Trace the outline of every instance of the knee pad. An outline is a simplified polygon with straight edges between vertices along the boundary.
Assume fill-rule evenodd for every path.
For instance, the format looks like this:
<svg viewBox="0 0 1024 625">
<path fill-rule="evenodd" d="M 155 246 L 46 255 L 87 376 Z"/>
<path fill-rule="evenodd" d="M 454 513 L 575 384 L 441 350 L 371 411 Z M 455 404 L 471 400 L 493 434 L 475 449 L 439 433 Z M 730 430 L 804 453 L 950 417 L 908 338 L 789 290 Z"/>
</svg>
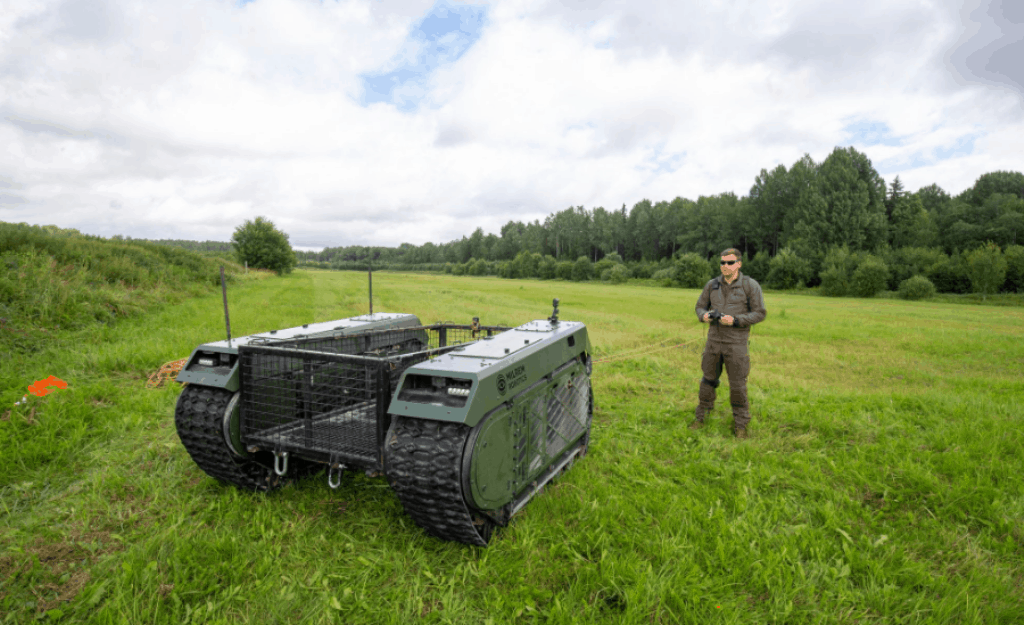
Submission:
<svg viewBox="0 0 1024 625">
<path fill-rule="evenodd" d="M 709 386 L 712 388 L 717 388 L 720 384 L 720 380 L 710 380 L 706 378 L 702 377 L 701 383 Z"/>
</svg>

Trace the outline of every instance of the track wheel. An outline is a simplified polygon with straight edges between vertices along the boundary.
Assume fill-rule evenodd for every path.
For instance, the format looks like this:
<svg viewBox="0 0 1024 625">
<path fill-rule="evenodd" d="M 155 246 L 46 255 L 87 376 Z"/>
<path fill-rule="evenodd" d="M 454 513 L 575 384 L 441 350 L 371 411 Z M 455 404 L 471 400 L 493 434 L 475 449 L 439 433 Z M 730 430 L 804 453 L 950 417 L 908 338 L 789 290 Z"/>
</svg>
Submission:
<svg viewBox="0 0 1024 625">
<path fill-rule="evenodd" d="M 252 459 L 240 458 L 233 453 L 224 438 L 224 420 L 228 405 L 235 393 L 223 389 L 188 385 L 179 396 L 175 411 L 175 423 L 179 437 L 194 462 L 208 475 L 247 491 L 269 491 L 281 487 L 287 480 L 275 474 L 272 469 Z"/>
<path fill-rule="evenodd" d="M 388 480 L 409 516 L 433 537 L 486 547 L 492 536 L 496 524 L 484 515 L 470 509 L 465 502 L 462 489 L 462 454 L 471 429 L 466 425 L 396 416 L 387 435 L 385 447 L 385 469 Z"/>
</svg>

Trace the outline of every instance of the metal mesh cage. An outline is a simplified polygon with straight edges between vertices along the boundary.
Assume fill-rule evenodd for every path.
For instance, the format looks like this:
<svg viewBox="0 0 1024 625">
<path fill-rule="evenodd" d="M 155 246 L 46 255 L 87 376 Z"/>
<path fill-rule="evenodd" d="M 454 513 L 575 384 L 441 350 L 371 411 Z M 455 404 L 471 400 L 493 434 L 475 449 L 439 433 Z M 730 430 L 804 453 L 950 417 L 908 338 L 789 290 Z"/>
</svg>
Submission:
<svg viewBox="0 0 1024 625">
<path fill-rule="evenodd" d="M 561 454 L 570 442 L 574 441 L 588 429 L 590 381 L 588 376 L 581 374 L 570 378 L 565 384 L 558 387 L 550 397 L 548 403 L 547 435 L 545 443 L 548 456 L 553 458 Z"/>
<path fill-rule="evenodd" d="M 555 372 L 556 387 L 552 391 L 534 398 L 525 408 L 525 417 L 518 425 L 520 429 L 526 436 L 515 459 L 517 478 L 525 482 L 533 478 L 577 441 L 588 429 L 590 416 L 589 407 L 590 379 L 581 369 L 577 369 L 570 363 Z M 567 367 L 571 370 L 561 374 Z M 518 426 L 514 423 L 513 429 Z"/>
<path fill-rule="evenodd" d="M 406 368 L 485 335 L 491 335 L 506 328 L 485 327 L 475 330 L 468 326 L 438 324 L 431 326 L 366 332 L 331 337 L 297 338 L 283 340 L 265 339 L 239 348 L 242 389 L 241 407 L 242 437 L 246 445 L 274 451 L 286 451 L 324 462 L 341 462 L 370 467 L 379 467 L 383 439 L 390 424 L 387 409 L 392 390 Z"/>
<path fill-rule="evenodd" d="M 377 409 L 381 393 L 380 380 L 383 363 L 376 360 L 322 352 L 306 352 L 270 347 L 241 348 L 243 394 L 242 407 L 243 441 L 273 451 L 312 452 L 319 459 L 330 461 L 334 457 L 354 458 L 364 462 L 373 462 L 376 456 L 377 440 Z"/>
</svg>

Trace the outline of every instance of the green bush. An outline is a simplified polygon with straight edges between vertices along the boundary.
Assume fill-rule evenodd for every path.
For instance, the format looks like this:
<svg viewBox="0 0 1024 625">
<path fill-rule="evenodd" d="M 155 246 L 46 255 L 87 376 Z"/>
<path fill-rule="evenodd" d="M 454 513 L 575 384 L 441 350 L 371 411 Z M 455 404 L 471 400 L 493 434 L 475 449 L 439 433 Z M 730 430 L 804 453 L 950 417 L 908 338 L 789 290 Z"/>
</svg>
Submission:
<svg viewBox="0 0 1024 625">
<path fill-rule="evenodd" d="M 556 271 L 557 261 L 553 256 L 545 255 L 538 269 L 538 277 L 543 280 L 548 280 L 556 278 Z"/>
<path fill-rule="evenodd" d="M 970 279 L 974 292 L 982 294 L 983 300 L 990 294 L 996 293 L 1004 282 L 1007 271 L 1007 262 L 999 246 L 990 241 L 966 255 L 966 259 L 968 266 Z"/>
<path fill-rule="evenodd" d="M 715 276 L 721 275 L 721 266 L 720 264 L 721 258 L 719 255 L 715 255 L 705 261 L 705 263 L 708 268 L 709 275 L 714 277 Z"/>
<path fill-rule="evenodd" d="M 796 287 L 807 279 L 809 268 L 809 263 L 803 259 L 795 252 L 788 248 L 784 248 L 769 263 L 769 272 L 766 286 L 777 289 L 791 289 Z"/>
<path fill-rule="evenodd" d="M 889 288 L 895 290 L 905 280 L 917 275 L 926 275 L 931 268 L 944 261 L 948 261 L 948 256 L 939 248 L 905 247 L 888 251 L 885 255 L 885 260 L 890 270 Z"/>
<path fill-rule="evenodd" d="M 642 279 L 650 279 L 657 269 L 657 265 L 644 261 L 633 263 L 629 268 L 634 277 Z"/>
<path fill-rule="evenodd" d="M 809 241 L 804 238 L 797 237 L 788 242 L 787 247 L 792 252 L 801 260 L 804 265 L 801 271 L 802 275 L 799 282 L 808 287 L 818 286 L 820 272 L 826 269 L 824 262 L 828 250 L 821 249 L 818 243 Z"/>
<path fill-rule="evenodd" d="M 508 277 L 517 278 L 532 278 L 538 276 L 540 265 L 543 259 L 541 255 L 524 251 L 520 251 L 511 263 L 510 274 Z"/>
<path fill-rule="evenodd" d="M 755 254 L 750 260 L 743 263 L 742 272 L 760 282 L 766 282 L 770 268 L 770 262 L 771 258 L 767 251 L 762 251 Z"/>
<path fill-rule="evenodd" d="M 573 281 L 588 281 L 592 276 L 592 264 L 588 257 L 584 256 L 580 256 L 573 264 L 571 275 Z"/>
<path fill-rule="evenodd" d="M 684 288 L 702 288 L 713 275 L 709 270 L 709 266 L 702 257 L 695 253 L 686 253 L 679 256 L 675 263 L 676 272 L 674 278 L 675 282 L 680 286 Z"/>
<path fill-rule="evenodd" d="M 921 275 L 917 275 L 900 282 L 898 293 L 901 298 L 909 300 L 919 300 L 933 297 L 936 293 L 935 287 L 929 279 Z"/>
<path fill-rule="evenodd" d="M 832 266 L 819 273 L 821 281 L 821 294 L 830 297 L 841 297 L 847 295 L 849 291 L 849 278 L 847 274 L 838 267 Z"/>
<path fill-rule="evenodd" d="M 927 270 L 926 275 L 940 293 L 955 293 L 963 294 L 971 292 L 971 283 L 966 262 L 961 254 L 957 253 L 941 260 Z"/>
<path fill-rule="evenodd" d="M 667 267 L 669 268 L 660 269 L 656 271 L 651 275 L 651 279 L 655 281 L 662 286 L 667 287 L 677 286 L 677 267 Z"/>
<path fill-rule="evenodd" d="M 573 271 L 574 263 L 567 261 L 563 261 L 555 263 L 554 273 L 556 278 L 564 280 L 571 280 Z"/>
<path fill-rule="evenodd" d="M 887 288 L 889 273 L 888 268 L 882 260 L 874 256 L 868 256 L 857 267 L 850 279 L 850 293 L 856 297 L 873 297 L 879 292 Z"/>
<path fill-rule="evenodd" d="M 622 264 L 617 264 L 608 271 L 609 273 L 608 281 L 614 284 L 621 284 L 626 282 L 631 277 L 629 269 Z"/>
<path fill-rule="evenodd" d="M 1007 263 L 1006 280 L 1003 286 L 1003 291 L 1012 292 L 1024 293 L 1024 246 L 1016 245 L 1009 245 L 1004 252 L 1004 257 Z"/>
<path fill-rule="evenodd" d="M 840 297 L 849 295 L 851 276 L 862 259 L 857 255 L 851 253 L 846 245 L 830 247 L 822 262 L 822 269 L 818 274 L 821 281 L 821 293 L 826 296 L 833 297 Z"/>
<path fill-rule="evenodd" d="M 605 280 L 604 276 L 606 272 L 610 270 L 616 263 L 613 262 L 605 258 L 593 264 L 593 275 L 599 277 L 603 280 Z"/>
<path fill-rule="evenodd" d="M 468 274 L 474 276 L 482 276 L 487 274 L 489 269 L 487 261 L 482 259 L 478 259 L 472 262 L 471 260 L 467 272 Z"/>
</svg>

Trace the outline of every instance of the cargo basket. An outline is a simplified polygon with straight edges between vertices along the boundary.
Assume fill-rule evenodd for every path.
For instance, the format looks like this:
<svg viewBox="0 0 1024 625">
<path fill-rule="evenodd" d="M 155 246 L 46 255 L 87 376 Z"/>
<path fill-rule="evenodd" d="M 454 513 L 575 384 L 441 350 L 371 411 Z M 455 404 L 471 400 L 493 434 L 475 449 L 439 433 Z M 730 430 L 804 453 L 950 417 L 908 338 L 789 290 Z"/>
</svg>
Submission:
<svg viewBox="0 0 1024 625">
<path fill-rule="evenodd" d="M 260 339 L 239 347 L 241 378 L 241 437 L 246 447 L 276 452 L 287 452 L 307 459 L 330 464 L 340 463 L 375 470 L 383 469 L 383 441 L 391 422 L 387 410 L 393 389 L 406 368 L 487 336 L 502 332 L 506 327 L 435 324 L 429 326 L 365 332 L 340 336 L 296 337 L 282 340 Z"/>
</svg>

